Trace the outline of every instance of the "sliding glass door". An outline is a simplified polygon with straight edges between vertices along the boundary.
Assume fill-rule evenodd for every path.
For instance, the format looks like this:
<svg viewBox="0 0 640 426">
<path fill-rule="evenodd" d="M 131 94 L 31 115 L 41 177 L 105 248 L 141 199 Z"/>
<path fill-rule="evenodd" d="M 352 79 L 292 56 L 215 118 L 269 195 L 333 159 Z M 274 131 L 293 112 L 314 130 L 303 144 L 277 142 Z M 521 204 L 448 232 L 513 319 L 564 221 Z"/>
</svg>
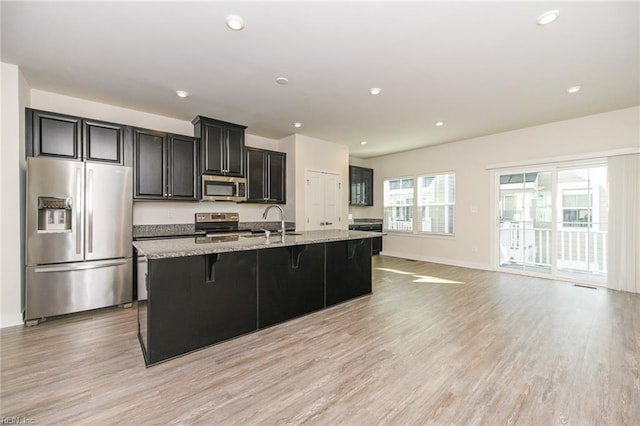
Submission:
<svg viewBox="0 0 640 426">
<path fill-rule="evenodd" d="M 606 281 L 607 267 L 607 235 L 608 215 L 607 166 L 598 167 L 558 169 L 557 193 L 556 197 L 559 208 L 557 222 L 557 267 L 559 275 L 586 278 L 597 281 Z"/>
<path fill-rule="evenodd" d="M 499 189 L 500 193 L 499 202 L 499 266 L 507 268 L 550 273 L 552 266 L 552 250 L 551 243 L 553 218 L 552 193 L 552 173 L 548 171 L 529 171 L 501 175 L 499 181 Z"/>
<path fill-rule="evenodd" d="M 607 199 L 606 165 L 562 167 L 550 166 L 529 170 L 519 170 L 497 173 L 496 178 L 498 194 L 498 233 L 498 269 L 517 271 L 528 274 L 577 279 L 588 281 L 606 281 Z"/>
</svg>

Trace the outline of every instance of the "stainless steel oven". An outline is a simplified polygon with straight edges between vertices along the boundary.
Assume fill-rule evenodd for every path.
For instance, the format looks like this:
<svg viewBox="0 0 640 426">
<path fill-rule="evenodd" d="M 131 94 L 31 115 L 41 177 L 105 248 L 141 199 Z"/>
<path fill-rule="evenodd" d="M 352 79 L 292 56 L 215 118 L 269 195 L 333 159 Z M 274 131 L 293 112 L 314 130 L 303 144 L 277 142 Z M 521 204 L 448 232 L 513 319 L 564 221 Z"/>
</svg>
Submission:
<svg viewBox="0 0 640 426">
<path fill-rule="evenodd" d="M 246 179 L 238 177 L 219 176 L 209 175 L 202 175 L 202 200 L 207 201 L 229 201 L 242 202 L 246 201 Z"/>
</svg>

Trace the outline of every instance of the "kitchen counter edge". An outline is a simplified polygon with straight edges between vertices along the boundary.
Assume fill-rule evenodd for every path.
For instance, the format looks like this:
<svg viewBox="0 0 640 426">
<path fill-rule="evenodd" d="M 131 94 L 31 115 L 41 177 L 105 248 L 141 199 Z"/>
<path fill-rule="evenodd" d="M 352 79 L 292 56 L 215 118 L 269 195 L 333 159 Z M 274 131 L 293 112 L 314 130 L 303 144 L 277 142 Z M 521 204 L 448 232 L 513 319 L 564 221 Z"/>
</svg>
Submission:
<svg viewBox="0 0 640 426">
<path fill-rule="evenodd" d="M 139 255 L 144 255 L 149 259 L 157 259 L 183 257 L 238 251 L 256 250 L 299 245 L 316 244 L 328 242 L 380 237 L 380 233 L 376 232 L 343 230 L 333 230 L 329 231 L 311 231 L 301 232 L 296 235 L 286 235 L 283 243 L 278 234 L 271 234 L 269 243 L 264 236 L 247 238 L 240 235 L 237 241 L 206 243 L 196 243 L 195 237 L 181 238 L 174 238 L 140 241 L 134 241 L 133 245 L 138 251 Z"/>
</svg>

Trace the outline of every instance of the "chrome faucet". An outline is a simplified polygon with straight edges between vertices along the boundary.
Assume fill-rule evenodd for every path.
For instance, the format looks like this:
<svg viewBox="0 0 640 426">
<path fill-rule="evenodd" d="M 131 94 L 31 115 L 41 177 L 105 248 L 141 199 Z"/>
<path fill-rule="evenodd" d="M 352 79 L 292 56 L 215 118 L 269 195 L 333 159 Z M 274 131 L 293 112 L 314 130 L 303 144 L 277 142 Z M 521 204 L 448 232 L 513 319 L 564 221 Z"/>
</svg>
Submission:
<svg viewBox="0 0 640 426">
<path fill-rule="evenodd" d="M 286 229 L 284 216 L 284 212 L 283 208 L 279 205 L 269 205 L 265 210 L 262 215 L 262 219 L 266 219 L 269 211 L 274 207 L 279 209 L 280 211 L 281 229 L 278 231 L 281 232 L 283 241 L 285 236 Z"/>
</svg>

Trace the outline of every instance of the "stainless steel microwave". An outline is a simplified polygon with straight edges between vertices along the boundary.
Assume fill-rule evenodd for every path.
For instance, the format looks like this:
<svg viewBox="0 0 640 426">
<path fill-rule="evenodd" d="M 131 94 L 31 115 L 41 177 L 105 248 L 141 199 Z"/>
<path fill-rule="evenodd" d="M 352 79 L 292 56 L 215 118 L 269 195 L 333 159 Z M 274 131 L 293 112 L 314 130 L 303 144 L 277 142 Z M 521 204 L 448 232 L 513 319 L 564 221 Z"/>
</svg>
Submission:
<svg viewBox="0 0 640 426">
<path fill-rule="evenodd" d="M 202 175 L 202 201 L 228 201 L 241 202 L 246 201 L 246 178 L 209 175 Z"/>
</svg>

